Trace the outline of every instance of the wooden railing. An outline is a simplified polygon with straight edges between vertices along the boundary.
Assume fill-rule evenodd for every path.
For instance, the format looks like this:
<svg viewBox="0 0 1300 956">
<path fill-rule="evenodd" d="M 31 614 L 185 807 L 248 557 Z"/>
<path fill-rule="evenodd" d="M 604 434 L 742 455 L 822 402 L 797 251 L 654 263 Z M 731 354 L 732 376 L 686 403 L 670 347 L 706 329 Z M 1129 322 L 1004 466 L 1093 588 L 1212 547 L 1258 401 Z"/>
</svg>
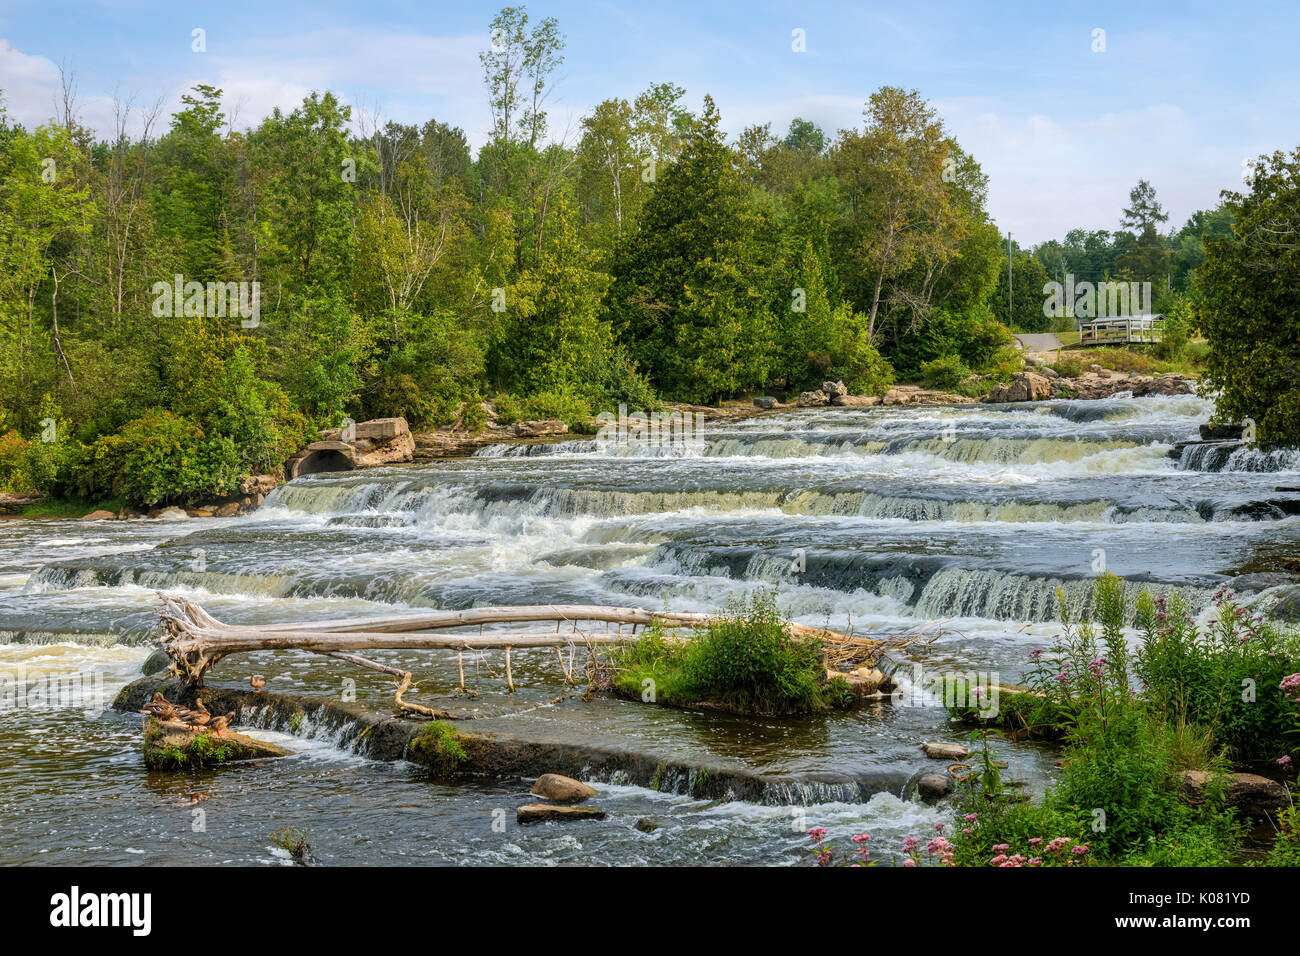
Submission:
<svg viewBox="0 0 1300 956">
<path fill-rule="evenodd" d="M 1125 317 L 1079 323 L 1080 345 L 1130 344 L 1135 343 L 1157 343 L 1162 341 L 1161 319 L 1150 317 Z"/>
</svg>

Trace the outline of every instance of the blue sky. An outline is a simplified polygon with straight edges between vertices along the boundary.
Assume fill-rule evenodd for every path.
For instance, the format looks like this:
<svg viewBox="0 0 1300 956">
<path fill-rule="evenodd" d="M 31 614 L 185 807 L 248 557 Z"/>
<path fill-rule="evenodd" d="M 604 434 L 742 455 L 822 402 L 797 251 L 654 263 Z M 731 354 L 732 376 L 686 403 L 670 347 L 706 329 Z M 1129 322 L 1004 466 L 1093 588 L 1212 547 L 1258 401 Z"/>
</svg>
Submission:
<svg viewBox="0 0 1300 956">
<path fill-rule="evenodd" d="M 671 81 L 685 87 L 692 108 L 711 92 L 731 133 L 768 120 L 781 133 L 795 115 L 813 119 L 829 132 L 861 123 L 862 102 L 882 84 L 916 88 L 938 108 L 949 127 L 990 176 L 990 211 L 1001 228 L 1027 244 L 1062 235 L 1069 227 L 1114 228 L 1128 191 L 1140 176 L 1152 180 L 1174 223 L 1217 202 L 1218 190 L 1240 186 L 1243 160 L 1263 152 L 1300 146 L 1300 75 L 1294 47 L 1300 36 L 1300 5 L 1277 2 L 1238 3 L 735 3 L 665 1 L 535 2 L 526 4 L 533 20 L 555 15 L 569 42 L 551 105 L 551 133 L 576 138 L 578 119 L 603 97 L 632 97 L 652 82 Z M 386 2 L 240 3 L 48 2 L 0 3 L 0 80 L 11 117 L 31 125 L 52 116 L 60 64 L 77 73 L 81 121 L 100 132 L 111 131 L 113 94 L 171 106 L 197 81 L 220 85 L 240 128 L 254 123 L 275 106 L 290 109 L 311 89 L 332 89 L 350 103 L 408 123 L 434 118 L 463 127 L 475 146 L 484 140 L 490 119 L 477 54 L 489 45 L 488 24 L 500 3 Z M 205 29 L 207 52 L 191 52 L 191 30 Z M 792 51 L 792 30 L 804 30 L 807 51 Z M 1096 29 L 1105 30 L 1105 52 L 1093 52 Z"/>
</svg>

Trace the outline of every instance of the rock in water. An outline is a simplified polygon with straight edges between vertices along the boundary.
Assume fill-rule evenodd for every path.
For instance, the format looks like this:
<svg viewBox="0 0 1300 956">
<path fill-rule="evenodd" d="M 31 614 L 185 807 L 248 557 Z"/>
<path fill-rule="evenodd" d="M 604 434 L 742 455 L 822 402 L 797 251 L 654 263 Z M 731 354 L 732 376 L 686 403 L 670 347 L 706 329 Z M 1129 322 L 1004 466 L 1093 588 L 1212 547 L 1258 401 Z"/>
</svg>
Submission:
<svg viewBox="0 0 1300 956">
<path fill-rule="evenodd" d="M 876 396 L 862 396 L 845 394 L 835 396 L 831 403 L 836 406 L 847 407 L 868 407 L 877 405 L 881 403 L 880 397 Z"/>
<path fill-rule="evenodd" d="M 582 802 L 595 795 L 597 791 L 586 784 L 566 776 L 552 773 L 547 773 L 538 778 L 531 788 L 531 794 L 560 803 L 569 804 Z"/>
<path fill-rule="evenodd" d="M 917 785 L 918 791 L 923 799 L 937 799 L 945 796 L 950 793 L 953 787 L 953 781 L 947 774 L 928 773 L 919 777 Z"/>
<path fill-rule="evenodd" d="M 218 733 L 206 730 L 198 731 L 147 715 L 143 723 L 143 750 L 145 763 L 150 769 L 161 770 L 194 769 L 219 765 L 235 761 L 292 755 L 290 750 L 227 730 Z"/>
<path fill-rule="evenodd" d="M 651 833 L 658 829 L 660 825 L 654 818 L 648 817 L 644 817 L 637 820 L 634 827 L 639 831 L 646 833 Z"/>
<path fill-rule="evenodd" d="M 927 756 L 935 759 L 954 760 L 964 760 L 969 754 L 968 748 L 959 744 L 936 742 L 928 742 L 923 744 L 923 748 Z"/>
<path fill-rule="evenodd" d="M 777 398 L 770 396 L 758 396 L 753 399 L 754 406 L 763 409 L 769 409 L 774 407 L 777 403 Z"/>
<path fill-rule="evenodd" d="M 517 808 L 517 822 L 521 824 L 535 822 L 582 819 L 602 819 L 606 816 L 605 811 L 592 807 L 539 804 L 528 804 Z"/>
</svg>

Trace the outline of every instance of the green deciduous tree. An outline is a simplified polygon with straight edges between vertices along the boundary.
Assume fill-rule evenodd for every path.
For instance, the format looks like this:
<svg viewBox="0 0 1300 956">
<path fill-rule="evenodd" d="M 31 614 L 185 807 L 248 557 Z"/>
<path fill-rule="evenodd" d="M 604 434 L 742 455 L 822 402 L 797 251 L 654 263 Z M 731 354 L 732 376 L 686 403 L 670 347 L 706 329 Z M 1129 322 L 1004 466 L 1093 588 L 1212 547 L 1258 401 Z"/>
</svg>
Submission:
<svg viewBox="0 0 1300 956">
<path fill-rule="evenodd" d="M 1259 159 L 1248 192 L 1224 192 L 1224 206 L 1233 215 L 1233 238 L 1207 241 L 1206 261 L 1199 274 L 1205 298 L 1201 312 L 1201 327 L 1211 347 L 1206 370 L 1208 381 L 1220 391 L 1215 414 L 1225 420 L 1253 419 L 1258 440 L 1265 445 L 1300 445 L 1300 300 L 1294 292 L 1300 282 L 1300 152 L 1300 148 L 1288 155 L 1280 151 Z"/>
</svg>

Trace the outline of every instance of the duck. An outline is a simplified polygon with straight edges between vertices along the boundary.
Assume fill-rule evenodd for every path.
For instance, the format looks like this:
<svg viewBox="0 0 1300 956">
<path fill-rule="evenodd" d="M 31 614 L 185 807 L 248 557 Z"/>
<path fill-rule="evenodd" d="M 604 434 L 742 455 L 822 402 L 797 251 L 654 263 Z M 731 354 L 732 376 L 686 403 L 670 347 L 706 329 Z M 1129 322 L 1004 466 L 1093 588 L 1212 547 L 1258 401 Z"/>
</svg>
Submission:
<svg viewBox="0 0 1300 956">
<path fill-rule="evenodd" d="M 233 720 L 236 712 L 232 711 L 224 715 L 213 717 L 208 725 L 209 729 L 214 733 L 218 734 L 222 733 Z"/>
<path fill-rule="evenodd" d="M 197 726 L 201 727 L 208 724 L 213 720 L 212 716 L 201 699 L 196 699 L 195 707 L 190 711 L 190 722 Z"/>
<path fill-rule="evenodd" d="M 266 684 L 266 680 L 261 674 L 255 674 L 250 677 L 250 684 L 256 693 L 261 693 Z"/>
<path fill-rule="evenodd" d="M 164 698 L 161 692 L 156 692 L 152 700 L 138 712 L 166 720 L 174 720 L 177 716 L 176 707 Z"/>
</svg>

